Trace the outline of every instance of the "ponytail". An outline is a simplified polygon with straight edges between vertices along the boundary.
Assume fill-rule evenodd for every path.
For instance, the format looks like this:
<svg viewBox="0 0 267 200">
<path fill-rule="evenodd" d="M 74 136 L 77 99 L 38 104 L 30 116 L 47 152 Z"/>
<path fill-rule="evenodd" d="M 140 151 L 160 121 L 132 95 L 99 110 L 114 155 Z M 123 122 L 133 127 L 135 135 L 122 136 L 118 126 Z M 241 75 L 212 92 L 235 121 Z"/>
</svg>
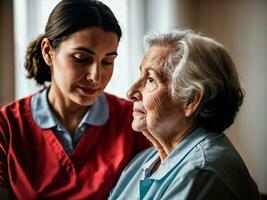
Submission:
<svg viewBox="0 0 267 200">
<path fill-rule="evenodd" d="M 44 37 L 44 35 L 41 35 L 38 37 L 30 43 L 29 44 L 27 48 L 26 56 L 25 67 L 27 71 L 27 78 L 31 79 L 32 78 L 40 85 L 45 85 L 43 84 L 47 81 L 51 81 L 51 72 L 50 68 L 45 62 L 42 56 L 41 47 L 41 43 Z"/>
</svg>

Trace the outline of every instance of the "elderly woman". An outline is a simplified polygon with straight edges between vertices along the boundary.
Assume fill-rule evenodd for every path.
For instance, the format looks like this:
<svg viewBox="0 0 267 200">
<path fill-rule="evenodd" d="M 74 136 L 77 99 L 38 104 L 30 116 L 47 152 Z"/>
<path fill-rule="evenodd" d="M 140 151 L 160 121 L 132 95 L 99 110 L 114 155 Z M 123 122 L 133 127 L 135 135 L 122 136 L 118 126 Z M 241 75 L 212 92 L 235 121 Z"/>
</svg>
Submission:
<svg viewBox="0 0 267 200">
<path fill-rule="evenodd" d="M 146 36 L 145 41 L 148 47 L 142 63 L 140 67 L 141 75 L 139 79 L 128 92 L 128 96 L 134 103 L 132 128 L 137 131 L 141 131 L 155 146 L 141 153 L 125 168 L 109 199 L 176 199 L 180 200 L 187 199 L 224 199 L 248 199 L 252 200 L 260 199 L 258 190 L 239 154 L 223 132 L 227 128 L 232 124 L 242 102 L 244 94 L 239 82 L 235 66 L 231 58 L 223 46 L 214 40 L 188 30 L 177 30 L 162 34 L 153 34 Z"/>
</svg>

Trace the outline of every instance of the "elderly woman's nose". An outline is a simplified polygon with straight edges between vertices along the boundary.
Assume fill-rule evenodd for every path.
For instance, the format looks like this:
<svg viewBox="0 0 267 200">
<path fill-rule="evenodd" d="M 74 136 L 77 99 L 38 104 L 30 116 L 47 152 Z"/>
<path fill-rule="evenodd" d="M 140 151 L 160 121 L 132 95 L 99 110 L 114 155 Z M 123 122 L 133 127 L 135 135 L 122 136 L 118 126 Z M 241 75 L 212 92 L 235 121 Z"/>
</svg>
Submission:
<svg viewBox="0 0 267 200">
<path fill-rule="evenodd" d="M 141 95 L 139 91 L 138 92 L 137 83 L 135 83 L 127 92 L 127 97 L 128 99 L 133 101 L 137 101 L 141 99 Z"/>
</svg>

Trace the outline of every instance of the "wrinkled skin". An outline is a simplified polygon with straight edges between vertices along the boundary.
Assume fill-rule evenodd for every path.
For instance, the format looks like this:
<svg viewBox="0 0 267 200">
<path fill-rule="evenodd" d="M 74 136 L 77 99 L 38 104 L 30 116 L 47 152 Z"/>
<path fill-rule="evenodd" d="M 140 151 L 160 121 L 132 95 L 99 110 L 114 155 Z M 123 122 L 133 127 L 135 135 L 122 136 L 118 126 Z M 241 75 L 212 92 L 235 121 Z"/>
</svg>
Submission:
<svg viewBox="0 0 267 200">
<path fill-rule="evenodd" d="M 141 73 L 140 77 L 128 91 L 128 98 L 134 102 L 133 114 L 134 118 L 132 124 L 133 129 L 137 131 L 141 131 L 154 145 L 159 151 L 162 159 L 164 159 L 172 150 L 186 135 L 191 127 L 190 125 L 190 121 L 185 114 L 185 105 L 181 102 L 174 102 L 170 94 L 169 87 L 170 89 L 171 79 L 164 71 L 164 61 L 169 51 L 168 47 L 153 46 L 148 49 L 140 66 Z"/>
</svg>

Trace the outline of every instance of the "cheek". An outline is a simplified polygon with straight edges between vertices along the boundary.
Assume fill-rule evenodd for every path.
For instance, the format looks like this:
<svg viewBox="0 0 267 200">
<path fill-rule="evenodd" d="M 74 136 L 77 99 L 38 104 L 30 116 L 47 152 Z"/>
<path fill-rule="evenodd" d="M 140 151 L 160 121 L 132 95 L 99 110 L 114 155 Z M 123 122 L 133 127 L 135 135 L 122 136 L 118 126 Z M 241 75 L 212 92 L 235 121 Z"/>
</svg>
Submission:
<svg viewBox="0 0 267 200">
<path fill-rule="evenodd" d="M 104 87 L 108 84 L 112 76 L 113 72 L 113 68 L 111 69 L 105 70 L 102 72 L 101 79 Z"/>
<path fill-rule="evenodd" d="M 61 83 L 66 81 L 66 79 L 69 80 L 74 76 L 75 76 L 75 71 L 73 70 L 75 66 L 72 66 L 70 62 L 68 62 L 68 58 L 67 58 L 60 54 L 56 54 L 58 55 L 53 59 L 52 74 L 53 77 L 54 75 L 54 79 Z"/>
<path fill-rule="evenodd" d="M 133 130 L 138 131 L 136 132 L 141 132 L 146 130 L 146 126 L 147 124 L 145 116 L 136 116 L 133 118 L 132 125 Z"/>
<path fill-rule="evenodd" d="M 69 86 L 78 81 L 84 76 L 84 73 L 82 73 L 76 70 L 72 70 L 71 68 L 55 68 L 54 71 L 54 78 L 57 82 L 58 84 L 63 85 L 69 85 Z"/>
<path fill-rule="evenodd" d="M 161 92 L 163 93 L 156 94 L 152 96 L 143 99 L 146 99 L 146 101 L 144 101 L 144 105 L 146 109 L 147 113 L 148 122 L 153 123 L 155 123 L 161 119 L 166 113 L 168 109 L 168 104 L 170 101 L 170 99 L 168 97 L 168 93 L 166 92 Z"/>
</svg>

